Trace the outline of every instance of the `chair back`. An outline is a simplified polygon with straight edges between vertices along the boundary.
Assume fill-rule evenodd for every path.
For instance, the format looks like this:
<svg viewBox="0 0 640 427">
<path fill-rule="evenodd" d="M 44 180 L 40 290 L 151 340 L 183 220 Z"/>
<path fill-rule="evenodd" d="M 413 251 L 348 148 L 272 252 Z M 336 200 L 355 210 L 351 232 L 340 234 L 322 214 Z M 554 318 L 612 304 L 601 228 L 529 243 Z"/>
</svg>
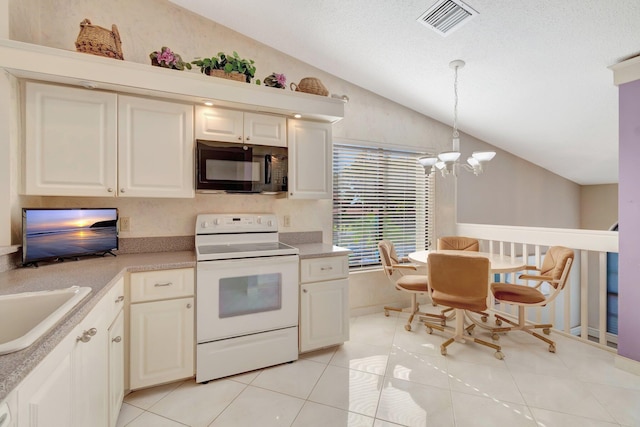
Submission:
<svg viewBox="0 0 640 427">
<path fill-rule="evenodd" d="M 381 240 L 378 244 L 378 249 L 381 262 L 384 272 L 391 281 L 394 270 L 392 265 L 400 263 L 394 246 L 394 245 L 391 241 L 387 240 Z"/>
<path fill-rule="evenodd" d="M 568 248 L 560 246 L 554 246 L 549 248 L 544 258 L 540 270 L 540 274 L 544 276 L 548 276 L 552 277 L 554 281 L 549 283 L 554 287 L 562 289 L 566 284 L 574 257 L 574 251 Z"/>
<path fill-rule="evenodd" d="M 479 241 L 476 239 L 467 237 L 459 236 L 446 236 L 437 239 L 437 250 L 455 250 L 474 251 L 479 252 Z"/>
<path fill-rule="evenodd" d="M 531 305 L 545 306 L 554 300 L 560 293 L 566 285 L 573 262 L 574 256 L 573 250 L 565 247 L 557 246 L 549 248 L 543 260 L 542 266 L 540 269 L 540 275 L 551 277 L 553 280 L 546 282 L 551 285 L 550 292 L 545 295 L 545 300 Z M 539 284 L 545 282 L 543 279 Z"/>
<path fill-rule="evenodd" d="M 433 290 L 432 299 L 436 302 L 450 307 L 481 311 L 486 310 L 489 285 L 490 261 L 484 257 L 476 257 L 431 253 L 428 257 L 428 276 L 430 285 Z"/>
</svg>

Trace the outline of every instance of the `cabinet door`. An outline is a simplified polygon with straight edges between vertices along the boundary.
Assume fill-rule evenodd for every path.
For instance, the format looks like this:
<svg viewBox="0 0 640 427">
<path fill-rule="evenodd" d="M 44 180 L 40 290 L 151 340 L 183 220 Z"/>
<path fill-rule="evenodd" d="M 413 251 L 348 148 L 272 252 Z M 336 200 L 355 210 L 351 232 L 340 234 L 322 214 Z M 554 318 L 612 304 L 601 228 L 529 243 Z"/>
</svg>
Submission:
<svg viewBox="0 0 640 427">
<path fill-rule="evenodd" d="M 109 426 L 116 426 L 124 395 L 124 311 L 120 310 L 119 314 L 113 322 L 109 329 L 109 352 L 108 356 L 109 380 Z"/>
<path fill-rule="evenodd" d="M 158 197 L 187 198 L 194 197 L 193 126 L 193 106 L 184 104 L 126 96 L 120 95 L 119 99 L 118 112 L 118 195 L 124 197 Z"/>
<path fill-rule="evenodd" d="M 100 304 L 84 319 L 76 330 L 75 347 L 73 351 L 74 391 L 74 426 L 107 426 L 109 418 L 108 379 L 108 330 L 109 324 L 106 315 L 106 304 Z"/>
<path fill-rule="evenodd" d="M 200 106 L 196 106 L 196 130 L 195 128 L 196 139 L 243 143 L 243 112 L 239 111 Z"/>
<path fill-rule="evenodd" d="M 117 96 L 112 93 L 26 82 L 24 193 L 30 195 L 87 196 L 113 197 L 115 193 L 117 168 L 116 164 L 117 130 L 116 124 L 117 110 Z"/>
<path fill-rule="evenodd" d="M 180 299 L 133 304 L 130 307 L 130 390 L 194 376 L 194 298 L 182 298 Z"/>
<path fill-rule="evenodd" d="M 301 285 L 300 300 L 300 322 L 299 326 L 300 334 L 300 353 L 324 347 L 343 343 L 349 339 L 348 292 L 348 279 L 311 283 Z"/>
<path fill-rule="evenodd" d="M 289 198 L 302 199 L 328 199 L 332 197 L 332 150 L 331 123 L 318 123 L 295 120 L 289 120 L 288 125 L 289 169 L 289 189 L 288 194 Z"/>
<path fill-rule="evenodd" d="M 248 113 L 244 113 L 244 141 L 250 144 L 287 147 L 286 126 L 286 119 L 282 117 L 263 114 Z"/>
<path fill-rule="evenodd" d="M 54 426 L 64 427 L 73 425 L 73 412 L 77 407 L 73 395 L 73 378 L 72 357 L 73 341 L 66 339 L 60 344 L 37 366 L 19 386 L 17 393 L 17 401 L 18 409 L 17 418 L 19 427 Z"/>
</svg>

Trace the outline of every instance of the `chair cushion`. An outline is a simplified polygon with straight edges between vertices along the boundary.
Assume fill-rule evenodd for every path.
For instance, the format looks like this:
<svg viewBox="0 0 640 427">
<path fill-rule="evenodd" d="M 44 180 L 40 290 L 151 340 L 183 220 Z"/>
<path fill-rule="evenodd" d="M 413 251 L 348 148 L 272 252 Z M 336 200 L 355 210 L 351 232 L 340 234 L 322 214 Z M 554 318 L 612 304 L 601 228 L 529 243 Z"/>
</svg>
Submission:
<svg viewBox="0 0 640 427">
<path fill-rule="evenodd" d="M 487 305 L 486 298 L 472 298 L 467 296 L 447 294 L 447 293 L 441 291 L 433 290 L 432 297 L 433 302 L 440 305 L 474 311 L 483 311 L 487 309 Z"/>
<path fill-rule="evenodd" d="M 533 304 L 541 302 L 545 300 L 544 295 L 538 290 L 532 287 L 521 285 L 502 283 L 491 283 L 491 290 L 497 300 L 508 302 L 524 304 Z"/>
<path fill-rule="evenodd" d="M 396 283 L 396 287 L 405 290 L 413 292 L 427 292 L 428 288 L 427 286 L 428 280 L 426 275 L 404 275 L 398 279 Z"/>
</svg>

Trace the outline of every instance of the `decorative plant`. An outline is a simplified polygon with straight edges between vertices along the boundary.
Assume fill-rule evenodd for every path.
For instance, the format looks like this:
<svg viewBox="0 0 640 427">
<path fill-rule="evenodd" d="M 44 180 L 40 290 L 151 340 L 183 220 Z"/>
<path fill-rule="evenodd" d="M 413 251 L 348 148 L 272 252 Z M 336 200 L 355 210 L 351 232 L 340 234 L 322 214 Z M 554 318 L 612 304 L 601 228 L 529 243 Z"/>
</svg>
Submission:
<svg viewBox="0 0 640 427">
<path fill-rule="evenodd" d="M 170 48 L 163 46 L 160 51 L 156 51 L 152 52 L 149 56 L 152 61 L 152 65 L 156 65 L 161 67 L 180 70 L 184 70 L 184 68 L 191 69 L 192 67 L 189 62 L 184 62 L 179 54 L 172 52 Z"/>
<path fill-rule="evenodd" d="M 280 88 L 285 89 L 286 85 L 286 75 L 277 73 L 273 73 L 268 76 L 264 78 L 264 85 L 271 87 Z"/>
<path fill-rule="evenodd" d="M 223 70 L 227 73 L 235 73 L 244 74 L 247 83 L 250 83 L 252 78 L 254 78 L 256 69 L 253 60 L 240 58 L 240 57 L 235 50 L 232 55 L 227 55 L 221 51 L 216 56 L 209 58 L 197 58 L 190 63 L 200 67 L 202 73 L 209 74 L 211 70 Z"/>
</svg>

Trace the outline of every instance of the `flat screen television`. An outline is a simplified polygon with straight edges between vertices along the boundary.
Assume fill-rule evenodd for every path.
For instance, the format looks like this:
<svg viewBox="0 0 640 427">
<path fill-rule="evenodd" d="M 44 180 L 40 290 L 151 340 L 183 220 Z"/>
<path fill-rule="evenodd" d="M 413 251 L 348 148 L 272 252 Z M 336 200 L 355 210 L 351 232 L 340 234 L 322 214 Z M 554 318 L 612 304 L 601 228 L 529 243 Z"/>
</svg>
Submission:
<svg viewBox="0 0 640 427">
<path fill-rule="evenodd" d="M 115 255 L 110 251 L 118 249 L 118 231 L 117 227 L 118 213 L 117 208 L 65 208 L 61 209 L 45 208 L 22 208 L 22 231 L 23 235 L 22 254 L 23 265 L 33 265 L 40 261 L 61 260 L 88 255 L 103 255 L 108 254 Z"/>
</svg>

